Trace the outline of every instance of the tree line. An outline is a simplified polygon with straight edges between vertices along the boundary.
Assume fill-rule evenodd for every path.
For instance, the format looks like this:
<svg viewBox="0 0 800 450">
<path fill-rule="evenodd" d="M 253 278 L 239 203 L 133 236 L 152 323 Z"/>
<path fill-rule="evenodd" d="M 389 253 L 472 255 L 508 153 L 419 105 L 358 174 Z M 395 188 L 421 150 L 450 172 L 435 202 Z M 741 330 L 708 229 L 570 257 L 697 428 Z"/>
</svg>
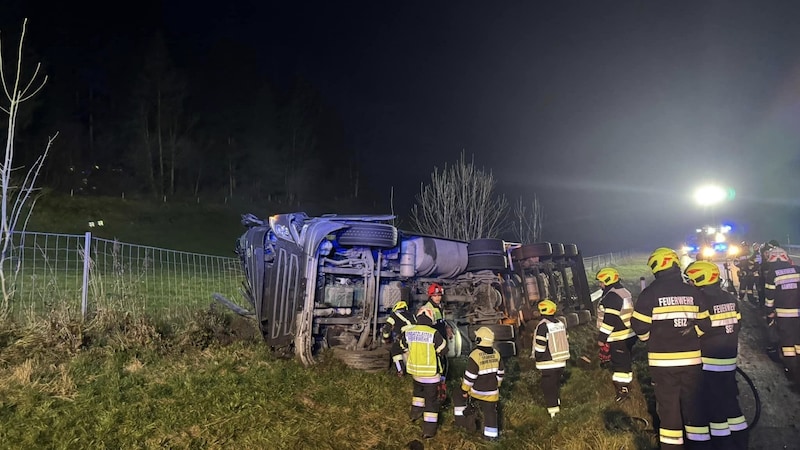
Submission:
<svg viewBox="0 0 800 450">
<path fill-rule="evenodd" d="M 184 197 L 245 198 L 296 202 L 359 196 L 360 169 L 353 150 L 345 142 L 342 121 L 310 81 L 297 76 L 281 88 L 256 68 L 255 55 L 242 48 L 221 43 L 211 48 L 201 63 L 179 64 L 162 33 L 156 33 L 124 49 L 109 46 L 68 62 L 46 60 L 27 42 L 22 69 L 24 79 L 29 77 L 38 60 L 52 79 L 40 95 L 19 107 L 14 138 L 22 166 L 30 166 L 49 136 L 56 130 L 61 134 L 40 174 L 39 185 L 66 192 L 92 194 Z"/>
</svg>

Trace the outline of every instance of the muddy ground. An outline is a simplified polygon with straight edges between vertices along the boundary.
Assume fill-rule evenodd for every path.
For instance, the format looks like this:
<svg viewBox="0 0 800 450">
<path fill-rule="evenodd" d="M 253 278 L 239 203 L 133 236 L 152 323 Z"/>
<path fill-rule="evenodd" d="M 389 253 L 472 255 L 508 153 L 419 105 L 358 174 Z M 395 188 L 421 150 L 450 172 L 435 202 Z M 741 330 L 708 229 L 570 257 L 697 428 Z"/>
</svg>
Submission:
<svg viewBox="0 0 800 450">
<path fill-rule="evenodd" d="M 768 345 L 763 315 L 759 307 L 745 300 L 740 303 L 743 319 L 739 342 L 739 366 L 752 380 L 756 387 L 761 400 L 761 414 L 756 426 L 751 430 L 750 449 L 759 450 L 772 450 L 785 449 L 800 450 L 800 395 L 791 389 L 791 383 L 785 375 L 782 365 L 770 359 L 765 350 Z M 752 408 L 745 405 L 751 402 L 749 394 L 741 387 L 742 395 L 740 401 L 746 409 Z"/>
</svg>

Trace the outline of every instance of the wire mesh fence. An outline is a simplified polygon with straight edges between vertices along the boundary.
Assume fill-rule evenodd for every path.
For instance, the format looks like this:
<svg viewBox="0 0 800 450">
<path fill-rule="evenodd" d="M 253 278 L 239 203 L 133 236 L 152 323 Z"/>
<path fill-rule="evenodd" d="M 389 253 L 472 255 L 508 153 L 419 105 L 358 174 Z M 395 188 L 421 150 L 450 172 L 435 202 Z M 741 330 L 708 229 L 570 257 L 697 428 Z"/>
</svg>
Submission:
<svg viewBox="0 0 800 450">
<path fill-rule="evenodd" d="M 604 267 L 618 265 L 630 259 L 634 252 L 630 250 L 625 250 L 627 251 L 613 252 L 606 253 L 584 258 L 584 267 L 592 273 Z"/>
<path fill-rule="evenodd" d="M 4 272 L 13 294 L 11 301 L 11 315 L 18 320 L 47 314 L 55 308 L 66 308 L 87 314 L 101 309 L 121 311 L 134 314 L 146 314 L 169 319 L 188 316 L 193 310 L 207 307 L 212 300 L 211 294 L 219 293 L 236 302 L 241 297 L 238 293 L 243 277 L 238 259 L 157 248 L 92 237 L 89 233 L 81 235 L 27 232 L 14 234 L 11 249 L 3 258 Z"/>
<path fill-rule="evenodd" d="M 238 258 L 207 255 L 126 243 L 93 237 L 90 233 L 79 235 L 34 232 L 14 233 L 10 250 L 2 259 L 7 282 L 13 295 L 11 299 L 11 315 L 18 320 L 45 316 L 57 308 L 67 308 L 85 315 L 100 310 L 110 310 L 135 314 L 147 314 L 166 319 L 186 318 L 195 310 L 207 307 L 212 300 L 212 293 L 219 293 L 244 307 L 239 290 L 244 278 Z M 584 265 L 591 273 L 607 265 L 616 265 L 631 257 L 632 251 L 606 253 L 584 258 Z"/>
</svg>

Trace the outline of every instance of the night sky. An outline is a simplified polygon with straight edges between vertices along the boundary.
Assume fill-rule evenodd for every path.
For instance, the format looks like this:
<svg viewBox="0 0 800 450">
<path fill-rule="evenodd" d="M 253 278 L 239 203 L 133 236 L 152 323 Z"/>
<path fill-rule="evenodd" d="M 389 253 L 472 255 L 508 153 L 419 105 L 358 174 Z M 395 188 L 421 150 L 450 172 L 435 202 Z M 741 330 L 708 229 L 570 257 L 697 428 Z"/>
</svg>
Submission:
<svg viewBox="0 0 800 450">
<path fill-rule="evenodd" d="M 13 0 L 1 9 L 3 37 L 15 32 L 24 14 L 30 19 L 29 32 L 53 67 L 52 77 L 65 70 L 78 70 L 100 43 L 112 42 L 124 53 L 130 44 L 127 36 L 147 30 L 163 30 L 176 61 L 187 68 L 200 64 L 210 48 L 229 41 L 256 50 L 258 70 L 280 84 L 299 74 L 312 81 L 343 119 L 347 140 L 371 172 L 371 186 L 389 201 L 391 187 L 395 188 L 395 210 L 407 210 L 434 168 L 454 163 L 462 152 L 499 179 L 499 190 L 510 198 L 538 196 L 545 210 L 544 239 L 578 243 L 587 254 L 626 249 L 676 245 L 696 227 L 713 219 L 736 222 L 748 240 L 800 240 L 798 198 L 800 177 L 800 2 L 679 1 L 675 2 L 489 2 L 485 1 L 393 2 L 275 2 L 263 1 L 191 2 L 187 1 L 78 3 L 85 6 Z M 715 182 L 735 189 L 735 199 L 710 211 L 692 203 L 692 190 L 704 182 Z"/>
</svg>

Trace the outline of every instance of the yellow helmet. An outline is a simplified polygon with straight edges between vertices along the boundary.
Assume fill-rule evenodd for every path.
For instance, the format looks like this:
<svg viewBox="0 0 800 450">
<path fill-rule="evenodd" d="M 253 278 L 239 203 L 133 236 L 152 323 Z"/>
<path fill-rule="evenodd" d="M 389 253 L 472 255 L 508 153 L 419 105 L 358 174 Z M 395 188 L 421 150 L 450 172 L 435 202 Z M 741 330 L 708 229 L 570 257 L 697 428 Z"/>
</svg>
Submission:
<svg viewBox="0 0 800 450">
<path fill-rule="evenodd" d="M 654 274 L 662 270 L 668 269 L 675 265 L 679 265 L 680 263 L 679 257 L 675 251 L 669 248 L 662 247 L 653 251 L 649 258 L 647 263 Z"/>
<path fill-rule="evenodd" d="M 611 285 L 619 281 L 620 277 L 618 272 L 615 268 L 606 267 L 598 271 L 596 275 L 596 279 L 602 283 L 606 285 Z"/>
<path fill-rule="evenodd" d="M 494 334 L 492 330 L 487 327 L 480 327 L 475 333 L 475 335 L 478 340 L 478 345 L 484 345 L 484 346 L 492 344 L 494 340 Z"/>
<path fill-rule="evenodd" d="M 541 314 L 550 316 L 555 314 L 557 310 L 557 304 L 552 301 L 548 299 L 543 299 L 538 304 L 538 309 Z"/>
<path fill-rule="evenodd" d="M 687 277 L 697 286 L 705 286 L 714 284 L 720 281 L 720 271 L 716 264 L 708 261 L 696 261 L 689 265 L 684 272 Z"/>
<path fill-rule="evenodd" d="M 406 302 L 402 300 L 400 300 L 393 306 L 392 311 L 395 312 L 402 309 L 408 309 L 408 306 Z"/>
</svg>

